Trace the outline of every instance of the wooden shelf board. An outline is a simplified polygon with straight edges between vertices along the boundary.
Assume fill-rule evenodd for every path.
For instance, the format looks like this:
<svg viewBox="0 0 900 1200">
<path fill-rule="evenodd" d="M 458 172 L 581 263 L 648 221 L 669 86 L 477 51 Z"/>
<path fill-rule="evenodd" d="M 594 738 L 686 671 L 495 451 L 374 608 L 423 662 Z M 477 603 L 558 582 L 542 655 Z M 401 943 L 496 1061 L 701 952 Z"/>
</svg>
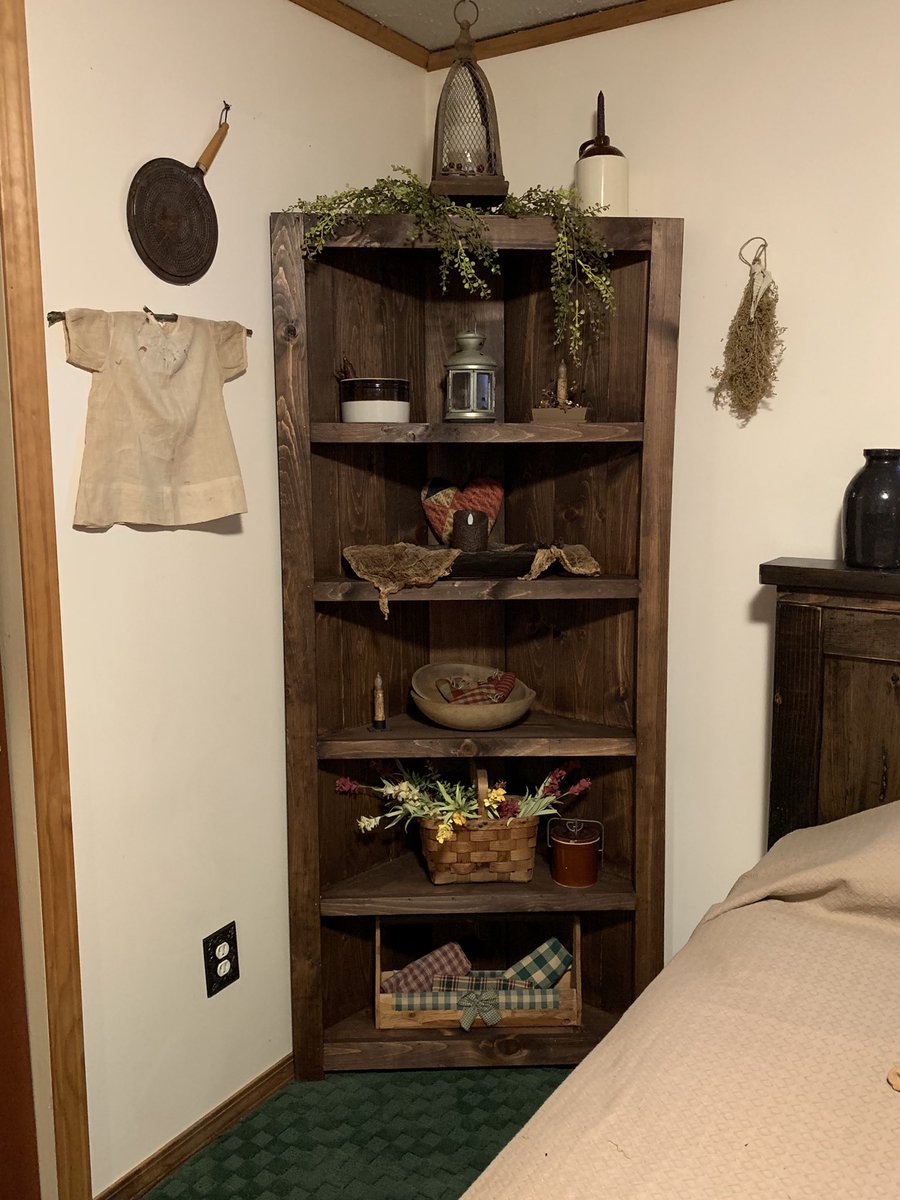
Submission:
<svg viewBox="0 0 900 1200">
<path fill-rule="evenodd" d="M 573 756 L 634 757 L 636 753 L 636 740 L 632 730 L 563 717 L 533 710 L 523 720 L 508 728 L 489 731 L 468 732 L 440 727 L 418 715 L 402 714 L 389 717 L 387 731 L 373 731 L 369 725 L 344 729 L 320 735 L 317 744 L 318 759 L 364 759 L 392 757 L 415 758 L 442 757 L 499 757 L 503 756 L 534 757 L 562 754 Z"/>
<path fill-rule="evenodd" d="M 328 248 L 371 249 L 391 248 L 434 252 L 437 243 L 427 234 L 412 241 L 413 218 L 402 215 L 371 216 L 363 229 L 349 224 L 341 233 L 327 242 Z M 557 235 L 554 225 L 547 217 L 509 217 L 490 215 L 485 218 L 488 242 L 500 250 L 552 251 L 555 246 Z M 591 219 L 611 250 L 647 251 L 651 249 L 654 227 L 662 224 L 665 219 L 644 217 L 600 218 Z M 297 212 L 293 218 L 308 229 L 315 223 L 315 215 Z M 681 226 L 682 218 L 674 218 L 668 222 Z M 283 219 L 282 214 L 272 214 Z"/>
<path fill-rule="evenodd" d="M 494 883 L 433 885 L 417 855 L 410 853 L 375 867 L 325 890 L 321 898 L 322 916 L 429 915 L 439 914 L 633 911 L 637 904 L 631 882 L 607 871 L 601 871 L 598 883 L 590 888 L 576 889 L 562 887 L 552 880 L 547 861 L 538 854 L 532 881 L 528 884 Z"/>
<path fill-rule="evenodd" d="M 414 445 L 429 444 L 491 443 L 499 444 L 520 443 L 537 444 L 579 442 L 641 442 L 643 438 L 643 424 L 639 422 L 628 423 L 584 422 L 558 426 L 539 423 L 418 423 L 396 424 L 317 422 L 311 425 L 310 441 L 315 444 L 354 443 L 384 443 Z"/>
<path fill-rule="evenodd" d="M 521 1027 L 503 1029 L 503 1022 L 490 1030 L 480 1026 L 467 1033 L 460 1029 L 376 1030 L 371 1012 L 364 1010 L 325 1030 L 324 1070 L 419 1069 L 450 1067 L 502 1067 L 575 1064 L 582 1060 L 615 1025 L 618 1016 L 585 1004 L 581 1026 L 528 1030 Z"/>
<path fill-rule="evenodd" d="M 443 579 L 426 588 L 406 588 L 389 597 L 389 603 L 404 602 L 558 599 L 627 599 L 639 596 L 640 584 L 636 578 L 621 576 L 603 576 L 596 578 L 565 576 L 546 576 L 532 581 L 513 579 Z M 337 579 L 321 579 L 314 583 L 313 596 L 317 602 L 376 602 L 379 594 L 372 584 L 363 580 Z"/>
<path fill-rule="evenodd" d="M 813 591 L 827 591 L 844 592 L 856 595 L 868 593 L 889 596 L 900 596 L 900 572 L 891 570 L 847 568 L 841 560 L 790 558 L 784 557 L 760 564 L 760 583 L 773 584 L 781 588 L 803 588 Z"/>
</svg>

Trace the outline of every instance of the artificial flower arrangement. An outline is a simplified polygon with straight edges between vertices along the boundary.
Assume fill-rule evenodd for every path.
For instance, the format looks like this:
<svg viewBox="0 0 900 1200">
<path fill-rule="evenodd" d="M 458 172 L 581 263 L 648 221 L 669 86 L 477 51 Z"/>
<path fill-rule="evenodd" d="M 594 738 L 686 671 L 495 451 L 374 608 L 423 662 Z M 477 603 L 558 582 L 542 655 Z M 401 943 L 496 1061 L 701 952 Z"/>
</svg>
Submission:
<svg viewBox="0 0 900 1200">
<path fill-rule="evenodd" d="M 371 832 L 383 822 L 388 829 L 403 821 L 407 824 L 414 819 L 438 821 L 436 837 L 439 843 L 451 841 L 457 832 L 472 821 L 488 819 L 506 822 L 556 814 L 558 804 L 567 797 L 580 795 L 589 789 L 591 780 L 582 777 L 565 786 L 565 779 L 579 768 L 578 760 L 569 760 L 549 773 L 534 792 L 527 788 L 523 796 L 508 796 L 505 781 L 499 780 L 489 786 L 480 811 L 476 785 L 443 780 L 430 764 L 421 769 L 411 769 L 398 760 L 395 773 L 382 773 L 381 787 L 366 786 L 346 777 L 337 778 L 335 789 L 338 793 L 351 794 L 366 792 L 382 797 L 387 810 L 379 816 L 361 816 L 358 821 L 361 832 Z"/>
</svg>

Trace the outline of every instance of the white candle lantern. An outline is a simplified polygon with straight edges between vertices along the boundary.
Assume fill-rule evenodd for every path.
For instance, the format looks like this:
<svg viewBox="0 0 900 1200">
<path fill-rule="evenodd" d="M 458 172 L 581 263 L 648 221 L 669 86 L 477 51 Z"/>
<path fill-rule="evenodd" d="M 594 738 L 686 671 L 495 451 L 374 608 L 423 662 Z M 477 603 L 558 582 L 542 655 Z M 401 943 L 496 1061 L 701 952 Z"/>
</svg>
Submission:
<svg viewBox="0 0 900 1200">
<path fill-rule="evenodd" d="M 446 421 L 494 421 L 495 415 L 497 362 L 483 351 L 485 335 L 469 330 L 456 335 L 456 351 L 447 361 L 447 399 L 445 417 Z"/>
</svg>

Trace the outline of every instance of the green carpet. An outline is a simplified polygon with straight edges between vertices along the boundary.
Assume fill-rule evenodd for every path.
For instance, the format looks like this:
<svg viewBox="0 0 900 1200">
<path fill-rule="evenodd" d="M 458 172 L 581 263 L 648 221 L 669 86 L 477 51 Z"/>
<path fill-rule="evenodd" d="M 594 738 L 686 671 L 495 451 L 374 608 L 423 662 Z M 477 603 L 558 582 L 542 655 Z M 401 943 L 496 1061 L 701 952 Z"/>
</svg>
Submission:
<svg viewBox="0 0 900 1200">
<path fill-rule="evenodd" d="M 500 1069 L 341 1073 L 329 1074 L 323 1083 L 291 1083 L 147 1194 L 149 1200 L 446 1200 L 456 1200 L 569 1073 L 569 1068 Z"/>
</svg>

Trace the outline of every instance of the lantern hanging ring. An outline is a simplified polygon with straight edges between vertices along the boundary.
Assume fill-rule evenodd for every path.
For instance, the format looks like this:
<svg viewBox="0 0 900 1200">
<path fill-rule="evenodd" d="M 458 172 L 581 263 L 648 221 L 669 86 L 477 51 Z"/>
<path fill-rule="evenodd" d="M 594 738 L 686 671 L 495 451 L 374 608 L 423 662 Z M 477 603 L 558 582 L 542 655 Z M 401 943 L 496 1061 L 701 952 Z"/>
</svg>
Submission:
<svg viewBox="0 0 900 1200">
<path fill-rule="evenodd" d="M 739 260 L 751 268 L 756 263 L 761 262 L 764 270 L 766 269 L 766 257 L 767 241 L 762 235 L 755 235 L 744 242 L 739 251 Z M 748 261 L 743 252 L 750 243 L 758 240 L 761 244 L 758 248 L 754 256 L 752 261 Z"/>
<path fill-rule="evenodd" d="M 457 0 L 453 12 L 454 19 L 461 28 L 468 28 L 477 23 L 480 15 L 480 11 L 475 0 Z M 473 20 L 468 22 L 461 20 L 457 15 L 459 8 L 468 2 L 475 10 L 475 16 Z"/>
</svg>

